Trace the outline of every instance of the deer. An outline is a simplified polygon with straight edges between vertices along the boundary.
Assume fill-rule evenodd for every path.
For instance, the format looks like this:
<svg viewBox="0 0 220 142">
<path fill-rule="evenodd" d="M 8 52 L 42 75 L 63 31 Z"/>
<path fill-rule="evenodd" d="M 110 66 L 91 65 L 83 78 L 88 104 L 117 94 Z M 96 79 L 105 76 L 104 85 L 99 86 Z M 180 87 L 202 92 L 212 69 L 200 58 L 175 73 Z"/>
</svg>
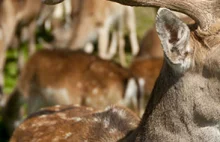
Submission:
<svg viewBox="0 0 220 142">
<path fill-rule="evenodd" d="M 99 57 L 80 51 L 74 51 L 66 49 L 44 49 L 39 51 L 38 51 L 30 57 L 23 69 L 18 79 L 17 86 L 12 94 L 6 99 L 3 111 L 3 121 L 9 134 L 13 132 L 14 128 L 24 119 L 23 115 L 25 110 L 21 105 L 25 103 L 27 104 L 26 114 L 29 115 L 44 107 L 56 105 L 68 105 L 72 104 L 80 106 L 87 106 L 96 109 L 103 109 L 110 105 L 116 104 L 131 108 L 134 112 L 139 113 L 139 90 L 138 84 L 135 79 L 131 74 L 129 70 L 114 62 L 101 59 Z"/>
<path fill-rule="evenodd" d="M 98 55 L 103 59 L 108 59 L 106 60 L 112 59 L 117 52 L 117 47 L 118 47 L 120 62 L 124 67 L 126 65 L 124 49 L 125 48 L 124 33 L 124 28 L 127 28 L 129 32 L 129 37 L 132 49 L 132 55 L 136 55 L 138 53 L 139 47 L 137 39 L 135 23 L 135 16 L 134 11 L 132 7 L 125 7 L 125 6 L 103 0 L 104 1 L 96 0 L 86 1 L 72 0 L 75 2 L 75 6 L 73 8 L 77 9 L 73 15 L 72 38 L 69 44 L 69 48 L 74 50 L 81 49 L 90 49 L 89 52 L 93 52 L 94 47 L 92 43 L 98 40 Z M 110 29 L 113 27 L 111 42 L 109 42 L 110 34 Z M 61 35 L 58 32 L 58 36 Z M 56 39 L 60 39 L 59 37 Z"/>
<path fill-rule="evenodd" d="M 41 111 L 29 118 L 17 128 L 11 138 L 11 142 L 26 140 L 37 140 L 41 141 L 52 140 L 57 141 L 61 140 L 70 141 L 138 141 L 136 142 L 149 141 L 154 142 L 161 141 L 165 142 L 190 141 L 216 142 L 220 140 L 219 125 L 220 116 L 219 89 L 220 84 L 219 77 L 219 55 L 220 51 L 219 47 L 219 30 L 218 26 L 219 18 L 218 12 L 220 3 L 216 0 L 192 1 L 187 0 L 183 1 L 176 0 L 175 2 L 170 0 L 159 1 L 153 0 L 126 0 L 113 0 L 123 4 L 137 6 L 150 6 L 161 7 L 157 14 L 156 23 L 156 27 L 162 46 L 164 53 L 164 62 L 159 76 L 156 82 L 144 114 L 140 121 L 134 118 L 131 113 L 126 110 L 115 107 L 111 107 L 105 110 L 83 115 L 69 117 L 70 112 L 66 114 L 63 110 L 57 111 L 65 114 L 61 114 L 53 111 Z M 178 11 L 186 14 L 194 19 L 196 23 L 193 25 L 188 25 L 183 22 L 175 15 L 169 9 Z M 48 124 L 51 120 L 50 117 L 54 117 L 52 123 Z M 48 130 L 40 134 L 46 128 Z M 61 124 L 66 124 L 63 128 Z"/>
<path fill-rule="evenodd" d="M 23 1 L 15 0 L 2 0 L 0 3 L 0 29 L 1 39 L 0 37 L 1 42 L 0 49 L 1 47 L 0 56 L 0 88 L 2 88 L 4 83 L 3 71 L 6 58 L 5 55 L 7 50 L 9 46 L 11 46 L 13 38 L 15 35 L 18 30 L 19 32 L 20 26 L 27 26 L 30 39 L 29 40 L 29 54 L 33 54 L 34 51 L 35 53 L 35 35 L 36 23 L 35 21 L 41 9 L 41 2 L 37 0 L 38 1 L 27 0 Z M 20 62 L 22 67 L 22 63 L 19 61 L 19 64 Z M 22 58 L 19 59 L 22 61 Z"/>
<path fill-rule="evenodd" d="M 130 69 L 133 74 L 133 75 L 138 81 L 140 89 L 140 96 L 142 97 L 139 105 L 141 110 L 144 110 L 146 105 L 148 102 L 150 95 L 152 91 L 157 78 L 158 77 L 163 64 L 163 58 L 164 54 L 162 49 L 161 46 L 160 40 L 157 34 L 156 27 L 155 25 L 147 31 L 146 32 L 140 43 L 140 50 L 138 54 L 133 60 L 130 66 Z M 195 22 L 191 18 L 184 14 L 179 12 L 171 11 L 177 15 L 184 23 L 188 24 L 192 24 Z M 157 10 L 156 8 L 155 11 Z M 156 11 L 155 14 L 156 16 Z M 145 70 L 142 69 L 144 68 Z"/>
<path fill-rule="evenodd" d="M 88 53 L 94 53 L 94 47 L 93 43 L 97 41 L 98 43 L 98 55 L 103 59 L 109 60 L 113 58 L 117 53 L 117 46 L 120 62 L 123 66 L 127 65 L 125 52 L 125 48 L 124 29 L 127 28 L 129 32 L 129 38 L 132 50 L 132 55 L 134 56 L 138 53 L 139 49 L 136 32 L 136 26 L 135 15 L 134 11 L 132 7 L 128 7 L 114 3 L 109 2 L 104 0 L 93 0 L 89 1 L 83 0 L 71 0 L 70 4 L 72 8 L 72 21 L 70 22 L 72 26 L 66 28 L 66 26 L 57 26 L 53 31 L 55 39 L 52 44 L 57 47 L 68 48 L 75 50 L 81 49 Z M 53 21 L 54 18 L 56 19 L 56 15 L 63 15 L 61 11 L 63 5 L 58 5 L 58 7 L 53 14 L 55 17 L 52 17 L 50 21 Z M 109 30 L 113 29 L 112 34 Z M 69 3 L 67 0 L 63 2 Z"/>
<path fill-rule="evenodd" d="M 96 108 L 103 108 L 111 104 L 119 103 L 125 95 L 126 91 L 126 87 L 127 83 L 132 76 L 128 70 L 113 62 L 103 60 L 96 56 L 87 54 L 83 52 L 79 51 L 75 51 L 59 49 L 50 50 L 46 49 L 38 52 L 31 57 L 28 61 L 26 65 L 19 78 L 18 85 L 18 89 L 28 100 L 29 111 L 28 114 L 33 113 L 41 107 L 36 107 L 40 100 L 44 104 L 43 106 L 59 104 L 73 104 L 84 105 Z"/>
</svg>

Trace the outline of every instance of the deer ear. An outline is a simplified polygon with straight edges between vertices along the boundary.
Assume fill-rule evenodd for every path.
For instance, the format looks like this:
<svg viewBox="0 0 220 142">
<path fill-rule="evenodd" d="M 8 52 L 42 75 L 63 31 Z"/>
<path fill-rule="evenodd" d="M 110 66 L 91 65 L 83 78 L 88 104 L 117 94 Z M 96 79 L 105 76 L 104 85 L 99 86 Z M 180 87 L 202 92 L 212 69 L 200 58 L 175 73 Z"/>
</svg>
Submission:
<svg viewBox="0 0 220 142">
<path fill-rule="evenodd" d="M 190 31 L 187 25 L 184 23 L 174 14 L 168 9 L 162 8 L 161 7 L 158 11 L 156 21 L 156 29 L 158 33 L 166 59 L 166 60 L 173 68 L 175 70 L 185 71 L 187 69 L 191 66 L 192 48 L 191 48 L 189 43 Z"/>
</svg>

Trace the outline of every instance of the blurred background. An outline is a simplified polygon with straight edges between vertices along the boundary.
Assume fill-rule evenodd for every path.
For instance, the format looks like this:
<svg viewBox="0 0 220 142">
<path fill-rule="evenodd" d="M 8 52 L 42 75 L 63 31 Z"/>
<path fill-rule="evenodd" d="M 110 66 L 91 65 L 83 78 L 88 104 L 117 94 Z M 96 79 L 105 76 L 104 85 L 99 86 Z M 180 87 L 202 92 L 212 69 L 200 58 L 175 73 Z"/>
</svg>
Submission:
<svg viewBox="0 0 220 142">
<path fill-rule="evenodd" d="M 8 100 L 8 96 L 16 90 L 17 82 L 22 70 L 29 58 L 39 50 L 44 49 L 62 49 L 81 50 L 88 53 L 103 59 L 113 62 L 132 72 L 132 76 L 136 78 L 139 82 L 139 92 L 149 95 L 155 80 L 159 72 L 161 65 L 162 51 L 154 50 L 150 49 L 157 44 L 160 46 L 158 39 L 154 39 L 155 35 L 154 22 L 155 20 L 156 10 L 152 8 L 141 8 L 137 7 L 133 8 L 129 7 L 128 9 L 121 5 L 112 5 L 101 0 L 89 0 L 90 2 L 83 0 L 68 0 L 64 3 L 59 4 L 55 6 L 47 6 L 40 3 L 40 0 L 26 0 L 22 1 L 18 0 L 2 0 L 0 3 L 0 45 L 0 71 L 3 70 L 3 80 L 0 76 L 0 85 L 3 84 L 3 90 L 1 99 L 2 107 L 0 107 L 0 142 L 6 142 L 10 136 L 5 127 L 5 121 L 3 121 L 3 110 L 6 105 Z M 114 34 L 117 34 L 115 44 L 120 43 L 120 37 L 123 37 L 124 41 L 124 47 L 117 46 L 107 47 L 112 43 L 114 46 Z M 160 58 L 160 62 L 150 60 Z M 107 43 L 103 43 L 105 38 L 110 41 Z M 143 59 L 147 59 L 147 63 L 142 63 Z M 107 33 L 108 37 L 104 37 Z M 134 45 L 136 41 L 138 45 Z M 145 70 L 150 72 L 143 71 Z"/>
</svg>

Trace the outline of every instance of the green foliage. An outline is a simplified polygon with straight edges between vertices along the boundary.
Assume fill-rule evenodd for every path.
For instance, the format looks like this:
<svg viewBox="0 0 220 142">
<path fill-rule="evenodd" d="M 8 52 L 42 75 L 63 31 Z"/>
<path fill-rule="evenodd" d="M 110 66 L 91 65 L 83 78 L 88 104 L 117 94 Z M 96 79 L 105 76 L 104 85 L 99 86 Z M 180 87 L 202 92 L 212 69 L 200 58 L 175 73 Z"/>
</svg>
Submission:
<svg viewBox="0 0 220 142">
<path fill-rule="evenodd" d="M 144 35 L 147 30 L 153 26 L 156 12 L 154 8 L 138 7 L 135 8 L 136 20 L 137 26 L 136 30 L 137 28 L 137 33 L 138 39 L 141 39 Z"/>
</svg>

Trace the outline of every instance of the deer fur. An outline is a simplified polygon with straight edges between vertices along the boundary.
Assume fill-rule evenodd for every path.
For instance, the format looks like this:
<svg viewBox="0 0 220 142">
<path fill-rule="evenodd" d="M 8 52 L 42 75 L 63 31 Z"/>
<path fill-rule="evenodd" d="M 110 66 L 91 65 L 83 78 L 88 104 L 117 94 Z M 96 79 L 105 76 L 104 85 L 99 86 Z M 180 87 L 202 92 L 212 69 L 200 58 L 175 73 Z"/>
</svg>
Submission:
<svg viewBox="0 0 220 142">
<path fill-rule="evenodd" d="M 163 58 L 145 58 L 141 57 L 143 58 L 135 58 L 130 67 L 129 68 L 131 71 L 134 77 L 136 78 L 139 85 L 140 95 L 140 100 L 139 104 L 140 108 L 140 115 L 143 114 L 144 111 L 147 103 L 149 99 L 155 83 L 160 73 L 163 63 Z"/>
<path fill-rule="evenodd" d="M 27 102 L 27 113 L 28 115 L 35 112 L 43 107 L 55 105 L 68 105 L 72 104 L 92 107 L 96 109 L 103 109 L 110 105 L 116 104 L 128 107 L 132 109 L 137 113 L 139 113 L 139 89 L 138 84 L 135 79 L 131 74 L 130 71 L 113 62 L 100 59 L 100 58 L 93 55 L 90 55 L 80 51 L 74 51 L 63 49 L 55 49 L 53 50 L 45 49 L 35 53 L 34 55 L 30 57 L 22 71 L 17 84 L 17 87 L 7 100 L 4 107 L 3 120 L 8 130 L 9 128 L 9 133 L 13 131 L 14 127 L 16 127 L 22 119 L 22 116 L 18 113 L 24 111 L 21 105 Z"/>
<path fill-rule="evenodd" d="M 135 77 L 137 78 L 139 84 L 140 90 L 141 101 L 140 108 L 142 110 L 144 110 L 154 86 L 154 85 L 162 67 L 163 61 L 163 55 L 164 55 L 163 51 L 161 47 L 161 43 L 157 33 L 155 25 L 151 28 L 151 29 L 147 31 L 141 42 L 140 46 L 140 50 L 137 56 L 133 59 L 130 69 Z M 184 14 L 177 12 L 171 11 L 176 15 L 185 23 L 189 24 L 193 24 L 194 22 L 191 18 Z"/>
<path fill-rule="evenodd" d="M 129 125 L 137 122 L 126 113 L 132 114 L 122 109 L 125 113 L 121 113 L 121 109 L 115 108 L 109 109 L 121 116 L 112 118 L 113 114 L 105 114 L 109 110 L 90 114 L 80 117 L 79 121 L 69 122 L 69 126 L 71 126 L 71 130 L 79 129 L 83 130 L 72 133 L 69 131 L 64 131 L 67 129 L 55 129 L 46 136 L 52 135 L 54 139 L 57 135 L 60 139 L 79 141 L 133 141 L 140 142 L 147 141 L 156 142 L 161 141 L 165 142 L 188 141 L 216 142 L 220 141 L 220 136 L 219 125 L 220 117 L 219 88 L 220 84 L 219 77 L 220 58 L 219 56 L 220 50 L 217 44 L 205 43 L 211 46 L 209 48 L 203 43 L 204 39 L 211 38 L 206 36 L 202 37 L 198 34 L 197 27 L 189 27 L 169 10 L 165 8 L 161 8 L 157 13 L 156 28 L 161 42 L 165 57 L 164 63 L 162 69 L 154 87 L 151 97 L 144 114 L 137 128 L 130 127 Z M 27 120 L 17 128 L 11 139 L 13 142 L 21 140 L 42 140 L 48 137 L 40 135 L 40 130 L 49 119 L 49 115 L 38 115 Z M 104 115 L 105 118 L 101 119 L 101 122 L 107 122 L 102 125 L 95 125 L 94 118 L 100 118 L 96 115 Z M 118 122 L 122 123 L 121 120 L 127 124 L 127 131 L 121 131 L 121 125 L 113 125 L 111 122 L 117 123 Z M 60 130 L 73 134 L 69 138 L 62 134 L 58 134 Z M 114 133 L 110 133 L 113 131 L 104 131 L 111 127 L 112 125 L 117 134 L 116 140 Z M 54 123 L 62 121 L 62 116 L 59 116 Z M 138 2 L 133 2 L 128 1 L 128 4 L 138 4 Z M 31 124 L 37 124 L 37 127 L 31 127 Z M 217 37 L 219 36 L 215 34 L 211 36 Z M 27 132 L 31 132 L 27 136 Z M 53 128 L 53 123 L 50 128 Z M 40 117 L 45 119 L 43 121 Z M 124 118 L 130 118 L 127 120 Z M 40 121 L 40 123 L 35 123 Z"/>
</svg>

